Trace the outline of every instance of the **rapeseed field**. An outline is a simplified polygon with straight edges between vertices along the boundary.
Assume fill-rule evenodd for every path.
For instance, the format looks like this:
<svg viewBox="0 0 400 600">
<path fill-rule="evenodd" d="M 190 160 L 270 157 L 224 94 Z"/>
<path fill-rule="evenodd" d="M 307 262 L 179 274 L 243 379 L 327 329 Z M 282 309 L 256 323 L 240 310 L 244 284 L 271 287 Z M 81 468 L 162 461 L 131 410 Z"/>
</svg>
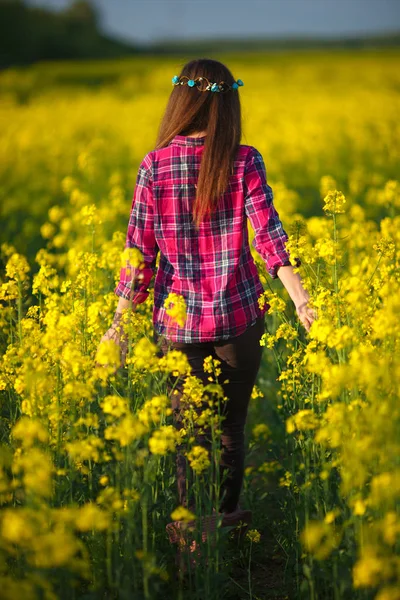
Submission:
<svg viewBox="0 0 400 600">
<path fill-rule="evenodd" d="M 161 359 L 152 340 L 152 296 L 128 317 L 129 346 L 125 367 L 118 368 L 119 356 L 113 343 L 98 345 L 111 323 L 118 299 L 113 292 L 122 265 L 125 236 L 138 165 L 154 144 L 158 126 L 171 88 L 171 79 L 187 59 L 149 57 L 109 62 L 44 63 L 0 73 L 0 170 L 1 226 L 0 335 L 2 355 L 0 377 L 0 599 L 64 600 L 189 598 L 351 600 L 400 600 L 400 324 L 400 96 L 399 50 L 282 53 L 264 55 L 218 56 L 245 84 L 241 90 L 244 143 L 255 146 L 263 155 L 277 210 L 290 237 L 287 249 L 302 260 L 299 272 L 319 315 L 308 334 L 299 323 L 291 300 L 279 280 L 270 280 L 261 258 L 252 250 L 265 290 L 258 302 L 269 302 L 262 365 L 252 397 L 247 430 L 248 451 L 242 503 L 253 511 L 253 525 L 242 540 L 218 527 L 215 548 L 208 544 L 196 570 L 178 570 L 164 527 L 172 519 L 199 519 L 177 504 L 175 454 L 177 444 L 185 444 L 194 492 L 205 512 L 211 510 L 218 491 L 217 465 L 219 419 L 213 408 L 224 400 L 217 361 L 207 361 L 211 384 L 203 387 L 193 375 L 183 354 L 173 350 Z M 192 438 L 195 407 L 203 398 L 210 405 L 199 418 L 212 423 L 214 452 L 208 457 Z M 167 379 L 185 378 L 185 428 L 179 432 L 173 427 Z M 177 309 L 170 313 L 178 320 L 184 318 L 184 306 L 174 298 Z"/>
</svg>

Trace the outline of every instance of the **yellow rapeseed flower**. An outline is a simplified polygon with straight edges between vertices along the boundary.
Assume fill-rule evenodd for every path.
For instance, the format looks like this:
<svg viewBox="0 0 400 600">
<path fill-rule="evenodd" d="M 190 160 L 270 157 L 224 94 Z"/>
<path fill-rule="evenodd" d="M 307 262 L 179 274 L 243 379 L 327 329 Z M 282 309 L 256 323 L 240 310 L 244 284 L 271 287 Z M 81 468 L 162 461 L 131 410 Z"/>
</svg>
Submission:
<svg viewBox="0 0 400 600">
<path fill-rule="evenodd" d="M 204 359 L 203 364 L 203 368 L 206 373 L 214 373 L 214 374 L 217 378 L 222 372 L 221 367 L 220 369 L 221 362 L 220 360 L 209 355 Z"/>
<path fill-rule="evenodd" d="M 252 432 L 254 437 L 258 440 L 259 439 L 266 439 L 270 436 L 271 432 L 269 427 L 268 425 L 264 423 L 260 423 L 260 424 L 255 425 Z"/>
<path fill-rule="evenodd" d="M 17 253 L 13 253 L 7 262 L 5 271 L 8 278 L 13 279 L 17 281 L 23 281 L 27 280 L 27 274 L 30 270 L 29 264 L 26 258 L 22 255 Z"/>
<path fill-rule="evenodd" d="M 261 539 L 261 535 L 259 531 L 255 529 L 251 529 L 253 530 L 249 530 L 246 534 L 246 538 L 249 540 L 253 543 L 259 543 Z"/>
<path fill-rule="evenodd" d="M 171 518 L 175 521 L 177 521 L 190 522 L 196 519 L 196 515 L 186 508 L 182 506 L 178 506 L 171 514 Z"/>
<path fill-rule="evenodd" d="M 384 237 L 384 236 L 379 239 L 379 241 L 373 245 L 373 249 L 377 251 L 377 253 L 390 259 L 394 257 L 396 247 L 394 241 L 391 237 Z"/>
<path fill-rule="evenodd" d="M 144 266 L 144 260 L 143 255 L 139 249 L 126 247 L 121 254 L 121 259 L 120 266 L 129 269 L 129 267 L 133 267 L 135 269 L 142 269 Z"/>
<path fill-rule="evenodd" d="M 169 293 L 167 297 L 164 302 L 164 306 L 166 310 L 166 314 L 170 316 L 172 320 L 176 322 L 180 327 L 183 327 L 186 321 L 187 315 L 186 310 L 186 304 L 185 300 L 183 296 L 175 293 Z"/>
<path fill-rule="evenodd" d="M 169 373 L 172 373 L 173 376 L 185 375 L 189 375 L 192 371 L 192 367 L 188 360 L 187 355 L 183 352 L 179 350 L 169 350 L 166 354 L 159 359 L 158 364 L 158 368 L 162 371 Z"/>
<path fill-rule="evenodd" d="M 335 530 L 333 525 L 327 523 L 322 521 L 310 520 L 304 529 L 301 533 L 300 538 L 302 544 L 306 551 L 310 553 L 318 560 L 326 559 L 338 545 L 340 541 L 341 535 Z"/>
<path fill-rule="evenodd" d="M 128 413 L 129 409 L 127 399 L 121 397 L 116 395 L 108 395 L 101 401 L 100 405 L 104 413 L 111 415 L 118 418 Z"/>
<path fill-rule="evenodd" d="M 94 504 L 89 502 L 80 508 L 75 519 L 75 526 L 80 531 L 88 531 L 92 530 L 101 531 L 107 529 L 110 523 L 109 515 L 103 510 Z"/>
<path fill-rule="evenodd" d="M 336 214 L 345 212 L 344 205 L 346 201 L 345 197 L 342 192 L 335 190 L 328 192 L 324 199 L 324 203 L 323 210 L 328 214 Z"/>
<path fill-rule="evenodd" d="M 147 433 L 148 429 L 137 417 L 130 414 L 128 414 L 118 422 L 106 428 L 104 432 L 104 436 L 106 440 L 117 440 L 121 446 L 124 447 L 137 440 Z"/>
<path fill-rule="evenodd" d="M 160 455 L 165 455 L 169 452 L 174 452 L 176 444 L 180 436 L 178 432 L 173 425 L 167 425 L 161 427 L 157 430 L 154 431 L 149 441 L 149 448 L 152 453 Z"/>
<path fill-rule="evenodd" d="M 200 406 L 203 400 L 204 388 L 203 383 L 201 379 L 195 376 L 188 375 L 185 379 L 183 386 L 183 393 L 181 401 L 181 404 L 187 406 Z"/>
<path fill-rule="evenodd" d="M 16 544 L 24 545 L 32 539 L 36 534 L 33 522 L 29 520 L 27 512 L 29 512 L 22 508 L 10 509 L 4 509 L 1 525 L 1 534 L 3 538 L 9 542 Z"/>
<path fill-rule="evenodd" d="M 286 423 L 286 430 L 288 433 L 292 433 L 296 430 L 301 431 L 305 431 L 315 429 L 319 423 L 319 419 L 312 409 L 302 409 L 295 414 L 287 418 Z"/>
<path fill-rule="evenodd" d="M 191 468 L 199 475 L 203 473 L 211 464 L 208 451 L 204 447 L 197 445 L 190 450 L 187 455 Z"/>
<path fill-rule="evenodd" d="M 108 340 L 105 340 L 99 344 L 96 355 L 95 361 L 105 369 L 110 369 L 110 371 L 114 371 L 120 364 L 120 346 L 111 339 Z"/>
<path fill-rule="evenodd" d="M 325 175 L 320 178 L 320 190 L 321 198 L 324 198 L 330 191 L 335 190 L 337 186 L 337 182 L 336 181 L 333 177 L 329 175 Z"/>
<path fill-rule="evenodd" d="M 12 429 L 12 436 L 20 441 L 24 447 L 30 447 L 37 441 L 45 444 L 48 440 L 48 432 L 40 421 L 23 415 L 16 423 Z"/>
<path fill-rule="evenodd" d="M 376 586 L 385 579 L 385 573 L 390 575 L 390 566 L 384 557 L 378 555 L 377 548 L 375 548 L 370 544 L 363 547 L 361 556 L 355 564 L 353 568 L 353 583 L 355 588 L 369 587 Z"/>
<path fill-rule="evenodd" d="M 133 348 L 132 357 L 131 361 L 136 369 L 149 369 L 158 363 L 157 354 L 157 346 L 146 337 L 142 337 L 141 339 L 137 341 Z"/>
</svg>

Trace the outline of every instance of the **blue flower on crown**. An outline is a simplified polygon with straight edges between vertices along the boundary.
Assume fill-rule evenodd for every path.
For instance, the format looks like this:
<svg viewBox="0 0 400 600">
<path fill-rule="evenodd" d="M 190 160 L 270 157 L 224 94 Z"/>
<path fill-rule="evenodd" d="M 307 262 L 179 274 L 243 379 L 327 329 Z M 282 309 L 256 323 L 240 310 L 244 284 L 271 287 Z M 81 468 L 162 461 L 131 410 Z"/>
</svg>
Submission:
<svg viewBox="0 0 400 600">
<path fill-rule="evenodd" d="M 200 91 L 210 90 L 213 92 L 217 92 L 226 91 L 226 85 L 222 85 L 225 83 L 221 81 L 221 86 L 217 83 L 209 83 L 206 88 Z M 237 90 L 237 89 L 245 84 L 241 79 L 236 80 L 231 86 L 227 86 L 229 90 L 229 88 Z M 182 84 L 185 82 L 181 82 L 179 76 L 175 75 L 172 79 L 172 84 L 176 85 L 180 83 Z M 197 84 L 196 80 L 190 79 L 186 83 L 191 88 L 195 87 Z M 198 78 L 201 80 L 204 78 Z"/>
</svg>

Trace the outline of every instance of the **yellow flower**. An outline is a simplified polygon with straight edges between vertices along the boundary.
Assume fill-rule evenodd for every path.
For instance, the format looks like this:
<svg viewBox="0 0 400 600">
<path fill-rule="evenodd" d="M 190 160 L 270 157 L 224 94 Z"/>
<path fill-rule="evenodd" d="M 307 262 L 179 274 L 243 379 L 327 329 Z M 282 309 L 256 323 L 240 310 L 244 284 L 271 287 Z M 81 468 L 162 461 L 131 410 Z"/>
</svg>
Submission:
<svg viewBox="0 0 400 600">
<path fill-rule="evenodd" d="M 222 373 L 221 369 L 219 365 L 221 365 L 221 361 L 220 360 L 209 355 L 204 359 L 203 364 L 203 368 L 206 373 L 213 373 L 217 377 Z"/>
<path fill-rule="evenodd" d="M 258 471 L 266 474 L 273 473 L 280 469 L 280 465 L 278 461 L 274 460 L 270 460 L 263 463 L 258 467 Z M 288 471 L 288 473 L 291 479 L 290 473 Z"/>
<path fill-rule="evenodd" d="M 104 436 L 106 440 L 117 440 L 122 447 L 128 446 L 132 442 L 141 438 L 148 431 L 147 426 L 140 422 L 139 419 L 130 414 L 128 414 L 118 422 L 106 428 L 104 432 Z"/>
<path fill-rule="evenodd" d="M 45 295 L 50 295 L 51 291 L 57 289 L 59 285 L 59 278 L 56 269 L 45 264 L 42 264 L 38 273 L 33 277 L 32 288 L 32 292 L 37 295 L 39 291 L 40 292 Z"/>
<path fill-rule="evenodd" d="M 361 499 L 358 499 L 354 501 L 353 506 L 353 513 L 356 515 L 363 515 L 366 511 L 366 506 L 365 502 Z"/>
<path fill-rule="evenodd" d="M 45 497 L 50 497 L 52 493 L 52 475 L 55 470 L 52 461 L 48 455 L 35 447 L 30 447 L 28 451 L 15 455 L 13 467 L 14 474 L 22 474 L 22 483 L 26 491 L 35 495 Z"/>
<path fill-rule="evenodd" d="M 275 333 L 275 340 L 282 339 L 287 340 L 296 339 L 298 335 L 298 334 L 295 328 L 288 323 L 283 323 L 281 324 L 280 324 Z"/>
<path fill-rule="evenodd" d="M 179 350 L 169 350 L 166 354 L 159 359 L 158 364 L 158 368 L 162 371 L 169 372 L 176 376 L 190 374 L 192 370 L 192 367 L 189 362 L 187 355 L 183 352 Z"/>
<path fill-rule="evenodd" d="M 0 300 L 9 301 L 13 300 L 17 298 L 19 294 L 18 289 L 18 285 L 16 281 L 15 280 L 11 280 L 8 282 L 4 283 L 0 285 Z"/>
<path fill-rule="evenodd" d="M 394 242 L 391 237 L 381 237 L 379 241 L 373 245 L 373 249 L 383 256 L 393 259 L 396 247 Z"/>
<path fill-rule="evenodd" d="M 62 207 L 57 205 L 53 205 L 48 211 L 49 219 L 52 223 L 57 223 L 63 218 L 65 214 L 65 209 Z"/>
<path fill-rule="evenodd" d="M 80 531 L 87 531 L 94 530 L 101 531 L 108 528 L 110 521 L 108 514 L 94 504 L 89 502 L 79 509 L 75 521 L 76 528 Z"/>
<path fill-rule="evenodd" d="M 271 293 L 270 291 L 265 291 L 259 296 L 258 301 L 259 306 L 262 310 L 266 304 L 269 304 L 268 314 L 274 313 L 283 313 L 286 307 L 286 303 L 279 295 L 275 293 Z"/>
<path fill-rule="evenodd" d="M 251 398 L 252 399 L 262 398 L 264 397 L 264 393 L 254 384 L 252 391 Z"/>
<path fill-rule="evenodd" d="M 181 327 L 183 327 L 186 321 L 187 316 L 186 311 L 186 305 L 184 297 L 178 294 L 174 293 L 169 293 L 167 297 L 164 302 L 164 306 L 168 315 Z"/>
<path fill-rule="evenodd" d="M 388 180 L 385 185 L 383 189 L 378 191 L 376 198 L 379 204 L 386 206 L 386 207 L 393 206 L 397 208 L 400 206 L 400 183 L 395 180 Z"/>
<path fill-rule="evenodd" d="M 201 446 L 194 446 L 191 450 L 187 455 L 191 467 L 195 472 L 195 473 L 199 475 L 209 467 L 211 463 L 209 457 L 208 451 Z"/>
<path fill-rule="evenodd" d="M 334 240 L 321 238 L 316 241 L 314 248 L 319 257 L 323 259 L 328 264 L 333 265 L 335 261 L 335 257 L 339 258 L 340 254 L 340 248 L 338 244 L 335 244 Z"/>
<path fill-rule="evenodd" d="M 400 600 L 400 593 L 399 586 L 395 584 L 396 585 L 392 585 L 386 586 L 380 589 L 374 599 L 375 600 Z"/>
<path fill-rule="evenodd" d="M 391 546 L 395 544 L 396 540 L 400 538 L 400 520 L 397 514 L 394 510 L 390 510 L 392 511 L 387 512 L 384 518 L 381 522 L 381 527 L 385 541 Z"/>
<path fill-rule="evenodd" d="M 154 397 L 146 401 L 137 413 L 136 416 L 138 420 L 142 423 L 148 428 L 152 425 L 159 425 L 161 418 L 164 413 L 169 414 L 169 410 L 170 400 L 167 395 L 163 394 L 163 395 L 154 396 Z"/>
<path fill-rule="evenodd" d="M 66 449 L 72 459 L 78 461 L 87 461 L 91 460 L 95 462 L 99 462 L 101 457 L 101 451 L 104 446 L 104 441 L 100 438 L 93 434 L 87 436 L 81 440 L 76 440 L 65 444 Z"/>
<path fill-rule="evenodd" d="M 133 349 L 133 356 L 131 361 L 134 365 L 136 369 L 148 369 L 157 363 L 157 346 L 153 343 L 147 338 L 143 337 L 136 343 Z"/>
<path fill-rule="evenodd" d="M 385 576 L 390 568 L 386 560 L 377 553 L 377 550 L 370 545 L 367 545 L 363 547 L 361 558 L 356 563 L 353 568 L 353 583 L 355 588 L 376 586 L 385 579 Z"/>
<path fill-rule="evenodd" d="M 26 509 L 6 509 L 3 514 L 1 534 L 3 538 L 9 542 L 23 545 L 26 542 L 32 539 L 36 535 L 32 522 L 27 517 L 28 515 Z"/>
<path fill-rule="evenodd" d="M 12 430 L 13 437 L 21 441 L 24 447 L 31 447 L 36 441 L 44 443 L 48 442 L 48 433 L 40 421 L 24 416 L 17 421 Z"/>
<path fill-rule="evenodd" d="M 292 484 L 292 475 L 289 471 L 285 471 L 284 476 L 280 478 L 279 482 L 279 486 L 282 487 L 286 487 L 290 488 Z"/>
<path fill-rule="evenodd" d="M 286 307 L 286 302 L 277 294 L 270 294 L 268 301 L 269 305 L 270 303 L 270 309 L 269 307 L 268 312 L 269 314 L 274 313 L 282 313 L 285 311 Z"/>
<path fill-rule="evenodd" d="M 144 267 L 144 260 L 143 255 L 139 249 L 127 247 L 124 250 L 121 255 L 121 260 L 120 267 L 126 267 L 128 270 L 127 274 L 129 274 L 129 266 L 131 266 L 135 269 L 140 269 Z"/>
<path fill-rule="evenodd" d="M 334 509 L 332 510 L 327 512 L 324 518 L 324 522 L 328 524 L 333 523 L 338 515 L 340 514 L 340 510 L 338 509 Z"/>
<path fill-rule="evenodd" d="M 17 281 L 25 281 L 27 278 L 27 274 L 30 270 L 29 264 L 26 258 L 22 255 L 17 253 L 13 253 L 7 262 L 6 267 L 6 274 L 8 278 L 13 279 Z"/>
<path fill-rule="evenodd" d="M 61 187 L 64 193 L 69 195 L 76 186 L 77 185 L 75 180 L 70 176 L 65 176 L 61 182 Z"/>
<path fill-rule="evenodd" d="M 335 189 L 337 185 L 336 180 L 332 177 L 330 175 L 326 175 L 321 177 L 320 182 L 320 193 L 322 198 L 324 198 L 329 192 L 330 191 Z"/>
<path fill-rule="evenodd" d="M 327 195 L 325 196 L 324 201 L 325 203 L 323 207 L 324 211 L 329 214 L 336 214 L 345 212 L 344 205 L 346 201 L 345 197 L 342 192 L 335 190 L 333 191 L 329 191 Z"/>
<path fill-rule="evenodd" d="M 56 231 L 56 227 L 51 223 L 46 222 L 40 227 L 40 231 L 41 235 L 44 239 L 50 239 L 54 236 Z"/>
<path fill-rule="evenodd" d="M 178 506 L 171 514 L 171 516 L 172 520 L 177 521 L 190 522 L 196 519 L 196 515 L 186 508 L 182 506 Z"/>
<path fill-rule="evenodd" d="M 378 506 L 384 504 L 395 504 L 400 496 L 400 468 L 391 472 L 387 471 L 378 474 L 373 477 L 371 483 L 371 490 L 369 498 L 369 503 L 373 506 Z"/>
<path fill-rule="evenodd" d="M 32 548 L 34 552 L 30 561 L 34 567 L 43 569 L 66 566 L 71 563 L 79 550 L 81 550 L 81 543 L 76 539 L 72 533 L 65 529 L 64 525 L 56 525 L 52 531 L 41 533 L 35 537 L 32 544 Z"/>
<path fill-rule="evenodd" d="M 183 394 L 181 400 L 181 404 L 187 406 L 201 406 L 202 400 L 203 402 L 204 387 L 203 383 L 201 379 L 195 376 L 188 375 L 185 379 L 183 386 Z"/>
<path fill-rule="evenodd" d="M 286 420 L 286 429 L 287 433 L 293 433 L 296 429 L 300 431 L 305 431 L 314 429 L 318 426 L 319 422 L 318 416 L 310 409 L 304 409 L 299 411 L 294 415 L 293 415 Z"/>
<path fill-rule="evenodd" d="M 100 404 L 102 409 L 104 413 L 109 414 L 113 416 L 118 418 L 128 413 L 129 409 L 127 400 L 116 395 L 109 395 L 104 398 Z"/>
<path fill-rule="evenodd" d="M 259 543 L 261 538 L 261 535 L 258 530 L 254 529 L 250 530 L 246 533 L 246 538 L 250 540 L 253 543 Z"/>
<path fill-rule="evenodd" d="M 253 428 L 253 434 L 256 439 L 266 439 L 270 436 L 271 432 L 270 429 L 267 424 L 261 423 L 256 425 Z"/>
<path fill-rule="evenodd" d="M 109 340 L 105 340 L 100 343 L 97 350 L 95 361 L 104 368 L 113 371 L 120 365 L 120 348 L 118 344 L 111 339 Z"/>
<path fill-rule="evenodd" d="M 168 451 L 173 452 L 175 449 L 176 443 L 180 437 L 177 431 L 174 426 L 170 425 L 166 425 L 155 431 L 153 433 L 149 441 L 149 447 L 150 451 L 154 454 L 163 455 L 167 454 Z"/>
<path fill-rule="evenodd" d="M 314 556 L 318 560 L 322 560 L 328 557 L 331 553 L 339 544 L 341 535 L 335 531 L 334 527 L 327 523 L 314 520 L 310 520 L 302 532 L 300 538 L 301 542 L 306 550 Z"/>
</svg>

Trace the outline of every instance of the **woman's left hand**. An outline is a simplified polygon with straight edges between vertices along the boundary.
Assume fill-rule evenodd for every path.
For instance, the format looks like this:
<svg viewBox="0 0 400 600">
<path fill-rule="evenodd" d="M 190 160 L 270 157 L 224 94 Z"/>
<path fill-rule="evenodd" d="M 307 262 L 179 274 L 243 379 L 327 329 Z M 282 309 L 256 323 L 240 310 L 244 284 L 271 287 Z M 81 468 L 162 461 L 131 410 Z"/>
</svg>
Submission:
<svg viewBox="0 0 400 600">
<path fill-rule="evenodd" d="M 307 301 L 305 301 L 300 304 L 296 306 L 296 310 L 298 317 L 300 321 L 309 333 L 310 328 L 312 324 L 317 318 L 316 312 L 313 308 L 308 305 Z"/>
<path fill-rule="evenodd" d="M 113 340 L 120 348 L 120 367 L 124 367 L 128 348 L 128 337 L 125 333 L 123 329 L 121 324 L 116 325 L 112 325 L 106 332 L 103 336 L 100 341 L 99 346 L 105 341 Z M 96 366 L 100 367 L 109 366 L 107 365 L 103 365 L 97 362 L 96 361 Z"/>
</svg>

